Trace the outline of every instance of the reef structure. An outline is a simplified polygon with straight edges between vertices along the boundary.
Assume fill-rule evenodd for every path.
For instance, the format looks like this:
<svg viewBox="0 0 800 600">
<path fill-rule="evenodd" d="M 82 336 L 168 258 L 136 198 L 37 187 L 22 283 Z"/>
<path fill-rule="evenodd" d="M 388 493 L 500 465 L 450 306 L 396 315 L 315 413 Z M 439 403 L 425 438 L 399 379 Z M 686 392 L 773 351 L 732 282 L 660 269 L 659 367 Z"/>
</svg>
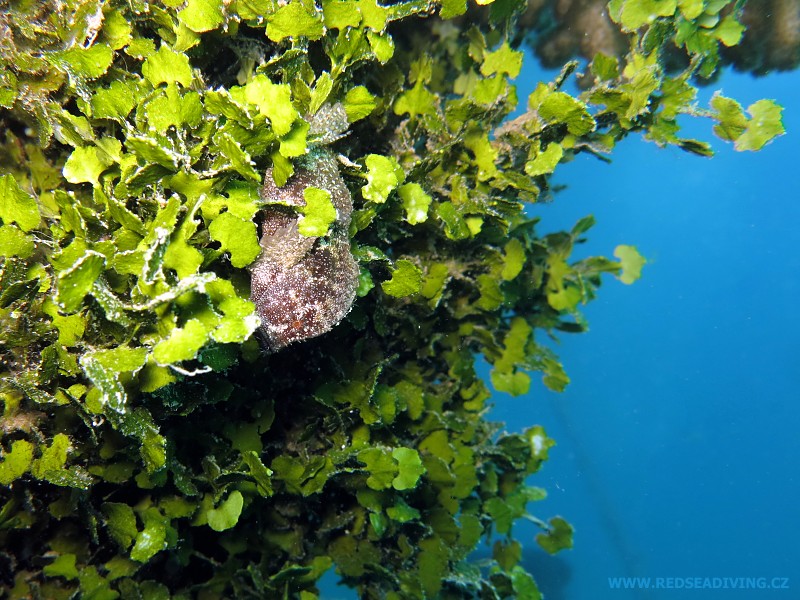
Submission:
<svg viewBox="0 0 800 600">
<path fill-rule="evenodd" d="M 599 52 L 612 56 L 623 56 L 628 48 L 628 40 L 608 16 L 608 2 L 604 0 L 557 0 L 550 2 L 531 0 L 525 18 L 537 30 L 545 32 L 532 40 L 536 54 L 547 69 L 559 67 L 577 55 L 590 60 Z"/>
<path fill-rule="evenodd" d="M 555 68 L 578 55 L 590 62 L 598 52 L 621 59 L 628 51 L 628 40 L 609 17 L 607 0 L 528 0 L 528 8 L 521 21 L 535 33 L 529 39 L 530 46 L 546 68 Z M 743 38 L 739 44 L 728 47 L 723 45 L 720 52 L 723 64 L 731 64 L 735 69 L 761 76 L 773 71 L 788 71 L 800 66 L 800 2 L 796 0 L 751 0 L 744 5 L 739 19 L 745 27 Z M 733 8 L 727 6 L 719 14 L 728 15 Z M 716 23 L 716 13 L 709 16 L 709 22 Z"/>
<path fill-rule="evenodd" d="M 795 69 L 800 63 L 800 0 L 750 0 L 744 7 L 741 21 L 745 28 L 743 39 L 739 45 L 723 49 L 722 53 L 725 60 L 733 64 L 737 70 L 750 72 L 756 75 L 764 75 L 772 71 L 787 71 Z"/>
</svg>

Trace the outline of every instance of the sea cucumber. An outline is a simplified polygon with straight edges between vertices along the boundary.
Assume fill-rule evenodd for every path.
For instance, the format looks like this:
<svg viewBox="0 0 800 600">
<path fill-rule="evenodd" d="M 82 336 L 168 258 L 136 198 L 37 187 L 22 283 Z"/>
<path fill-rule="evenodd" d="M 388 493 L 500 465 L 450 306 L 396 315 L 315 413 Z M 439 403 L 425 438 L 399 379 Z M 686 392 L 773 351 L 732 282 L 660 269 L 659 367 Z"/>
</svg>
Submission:
<svg viewBox="0 0 800 600">
<path fill-rule="evenodd" d="M 271 167 L 266 170 L 261 197 L 270 204 L 262 211 L 260 246 L 263 250 L 251 269 L 251 296 L 262 322 L 261 328 L 262 338 L 268 353 L 277 352 L 292 343 L 315 337 L 328 332 L 346 316 L 354 302 L 358 285 L 359 267 L 352 254 L 348 232 L 353 207 L 351 195 L 341 176 L 335 156 L 326 148 L 316 147 L 296 165 L 294 174 L 281 188 L 275 184 Z M 301 217 L 293 207 L 305 206 L 303 192 L 308 186 L 328 191 L 338 216 L 325 237 L 308 237 L 299 233 L 298 222 Z"/>
</svg>

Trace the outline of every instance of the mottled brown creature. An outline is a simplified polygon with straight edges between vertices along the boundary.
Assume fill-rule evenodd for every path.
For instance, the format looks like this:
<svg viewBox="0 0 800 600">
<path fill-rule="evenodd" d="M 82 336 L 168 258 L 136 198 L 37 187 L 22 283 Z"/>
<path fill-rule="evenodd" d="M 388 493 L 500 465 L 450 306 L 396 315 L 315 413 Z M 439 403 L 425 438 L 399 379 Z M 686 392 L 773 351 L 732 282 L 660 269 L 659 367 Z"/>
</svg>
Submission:
<svg viewBox="0 0 800 600">
<path fill-rule="evenodd" d="M 348 233 L 353 208 L 351 195 L 340 175 L 335 155 L 325 148 L 316 147 L 296 165 L 294 175 L 280 188 L 274 183 L 272 168 L 267 169 L 261 196 L 269 204 L 262 214 L 260 243 L 262 251 L 251 270 L 251 298 L 262 321 L 261 332 L 267 351 L 276 352 L 292 343 L 318 336 L 329 331 L 347 315 L 355 299 L 359 269 L 351 251 Z M 309 237 L 301 234 L 298 227 L 301 216 L 296 209 L 305 206 L 303 191 L 310 186 L 328 191 L 338 216 L 325 237 Z"/>
</svg>

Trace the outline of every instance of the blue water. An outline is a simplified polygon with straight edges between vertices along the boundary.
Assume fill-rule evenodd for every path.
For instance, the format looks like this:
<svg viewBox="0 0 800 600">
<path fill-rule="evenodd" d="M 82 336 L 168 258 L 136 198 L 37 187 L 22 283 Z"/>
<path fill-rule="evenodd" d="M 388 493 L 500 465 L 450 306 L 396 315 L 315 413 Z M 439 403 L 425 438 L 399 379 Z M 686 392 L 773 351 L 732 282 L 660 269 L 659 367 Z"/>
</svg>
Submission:
<svg viewBox="0 0 800 600">
<path fill-rule="evenodd" d="M 521 399 L 498 394 L 492 416 L 516 432 L 533 423 L 541 423 L 558 443 L 544 469 L 530 482 L 548 488 L 549 499 L 529 509 L 542 519 L 561 513 L 575 526 L 575 549 L 551 557 L 535 548 L 533 526 L 521 525 L 514 532 L 527 543 L 526 562 L 548 599 L 723 599 L 800 597 L 800 475 L 796 462 L 800 456 L 800 310 L 800 100 L 800 72 L 758 79 L 729 73 L 700 95 L 702 107 L 717 87 L 746 106 L 761 97 L 774 98 L 786 107 L 783 120 L 789 133 L 757 153 L 738 153 L 712 136 L 710 121 L 686 124 L 689 135 L 713 141 L 717 156 L 707 160 L 631 138 L 615 149 L 611 166 L 585 156 L 559 168 L 554 182 L 568 185 L 552 204 L 536 206 L 532 213 L 542 217 L 542 232 L 568 229 L 578 218 L 592 213 L 598 221 L 580 255 L 611 254 L 618 243 L 634 244 L 649 261 L 640 281 L 628 287 L 609 277 L 596 300 L 585 308 L 591 331 L 563 339 L 557 349 L 572 380 L 566 392 L 557 395 L 540 386 Z M 719 588 L 725 578 L 751 578 L 737 585 L 788 585 L 789 589 L 736 590 Z M 611 589 L 609 577 L 646 577 L 635 590 Z M 711 589 L 677 589 L 697 576 Z M 519 81 L 521 98 L 542 74 L 529 71 L 531 82 Z"/>
<path fill-rule="evenodd" d="M 528 508 L 541 519 L 563 514 L 575 527 L 575 549 L 550 557 L 534 544 L 535 526 L 519 523 L 513 532 L 525 545 L 524 562 L 549 600 L 787 599 L 800 597 L 800 473 L 797 466 L 800 450 L 800 194 L 800 72 L 758 79 L 730 73 L 701 93 L 700 105 L 706 107 L 712 92 L 719 88 L 745 105 L 767 96 L 785 105 L 784 122 L 788 133 L 757 153 L 738 153 L 712 136 L 710 120 L 686 122 L 686 134 L 713 142 L 717 155 L 707 160 L 632 138 L 619 145 L 609 166 L 586 155 L 558 168 L 555 183 L 569 186 L 551 204 L 534 206 L 531 213 L 542 217 L 540 233 L 568 229 L 581 217 L 592 213 L 598 222 L 578 255 L 611 255 L 617 243 L 635 244 L 648 261 L 641 280 L 629 287 L 609 277 L 596 300 L 584 308 L 591 330 L 583 335 L 563 337 L 557 349 L 573 382 L 562 395 L 538 385 L 524 398 L 498 394 L 490 418 L 505 421 L 510 432 L 541 423 L 557 443 L 543 469 L 530 482 L 548 489 L 549 499 Z M 530 64 L 517 81 L 522 101 L 540 79 L 553 79 Z M 335 586 L 332 572 L 325 579 L 322 598 L 329 600 L 356 596 Z M 609 578 L 638 577 L 637 589 L 612 589 Z M 763 585 L 790 588 L 734 590 L 733 585 Z M 680 590 L 696 578 L 709 589 Z"/>
</svg>

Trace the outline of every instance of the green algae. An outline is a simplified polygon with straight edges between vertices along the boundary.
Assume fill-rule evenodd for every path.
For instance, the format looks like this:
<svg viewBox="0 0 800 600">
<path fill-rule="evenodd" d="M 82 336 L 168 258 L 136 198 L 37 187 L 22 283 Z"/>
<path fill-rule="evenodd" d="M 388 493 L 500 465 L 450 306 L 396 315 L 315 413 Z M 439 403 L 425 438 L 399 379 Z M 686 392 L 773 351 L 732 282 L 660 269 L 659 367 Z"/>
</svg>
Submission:
<svg viewBox="0 0 800 600">
<path fill-rule="evenodd" d="M 277 3 L 271 0 L 129 2 L 74 0 L 63 3 L 18 3 L 0 23 L 6 29 L 0 47 L 0 221 L 0 313 L 3 417 L 0 456 L 0 581 L 11 597 L 164 598 L 168 597 L 317 598 L 316 580 L 331 567 L 365 598 L 538 598 L 535 579 L 520 566 L 521 544 L 513 538 L 515 521 L 529 518 L 543 529 L 536 541 L 550 553 L 572 546 L 572 529 L 561 516 L 542 520 L 527 512 L 546 492 L 527 483 L 555 444 L 538 425 L 510 435 L 483 417 L 491 391 L 474 371 L 478 356 L 489 361 L 494 391 L 525 394 L 536 372 L 550 389 L 562 391 L 570 379 L 540 336 L 585 329 L 579 307 L 594 298 L 604 273 L 631 284 L 645 263 L 633 246 L 618 246 L 614 259 L 570 257 L 594 222 L 586 217 L 570 231 L 540 236 L 525 206 L 549 198 L 549 177 L 561 163 L 584 151 L 602 157 L 632 132 L 704 156 L 711 153 L 708 143 L 680 137 L 679 116 L 711 117 L 717 134 L 740 150 L 756 150 L 782 132 L 779 106 L 765 99 L 744 110 L 736 101 L 716 95 L 707 111 L 695 106 L 694 76 L 708 77 L 718 66 L 720 44 L 734 45 L 743 33 L 732 2 L 613 1 L 610 14 L 630 36 L 630 52 L 624 60 L 598 54 L 591 63 L 589 87 L 576 96 L 562 89 L 576 65 L 569 64 L 555 81 L 537 85 L 520 117 L 507 121 L 518 101 L 514 81 L 523 66 L 515 25 L 519 2 L 401 2 L 384 6 L 373 0 Z M 301 157 L 317 145 L 340 155 L 338 170 L 355 203 L 347 235 L 359 268 L 357 298 L 348 316 L 326 334 L 266 355 L 254 337 L 260 322 L 250 298 L 250 267 L 258 258 L 264 172 L 281 188 L 301 167 Z M 297 217 L 321 244 L 338 215 L 312 185 Z M 497 535 L 490 562 L 479 568 L 468 560 L 473 549 Z M 685 53 L 683 70 L 666 70 L 662 56 L 668 51 Z M 347 125 L 318 117 L 338 103 L 344 108 Z"/>
</svg>

